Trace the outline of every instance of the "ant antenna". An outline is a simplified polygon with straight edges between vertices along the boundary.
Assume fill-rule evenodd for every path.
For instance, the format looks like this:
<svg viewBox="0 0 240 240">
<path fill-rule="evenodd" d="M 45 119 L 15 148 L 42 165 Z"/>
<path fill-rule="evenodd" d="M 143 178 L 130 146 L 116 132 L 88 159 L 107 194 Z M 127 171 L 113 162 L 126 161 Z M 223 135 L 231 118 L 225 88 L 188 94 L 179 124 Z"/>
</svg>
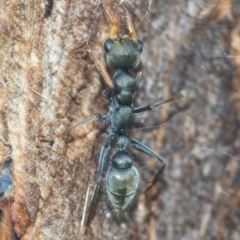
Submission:
<svg viewBox="0 0 240 240">
<path fill-rule="evenodd" d="M 111 21 L 112 25 L 110 29 L 109 36 L 111 38 L 112 38 L 119 35 L 120 32 L 119 27 L 119 17 L 117 13 L 116 12 L 118 11 L 116 11 L 119 6 L 119 4 L 114 10 L 114 12 L 113 17 L 112 17 L 107 9 L 106 4 L 102 1 L 101 1 L 103 8 L 103 10 L 108 19 Z"/>
<path fill-rule="evenodd" d="M 136 24 L 135 30 L 137 31 L 140 27 L 144 21 L 151 11 L 152 0 L 150 0 L 148 6 L 148 10 L 147 11 L 143 17 L 137 25 Z"/>
<path fill-rule="evenodd" d="M 135 31 L 133 26 L 131 17 L 130 16 L 129 12 L 127 8 L 123 7 L 125 12 L 126 24 L 127 28 L 129 32 L 129 35 L 134 39 L 136 39 L 137 38 L 136 33 L 136 31 Z"/>
</svg>

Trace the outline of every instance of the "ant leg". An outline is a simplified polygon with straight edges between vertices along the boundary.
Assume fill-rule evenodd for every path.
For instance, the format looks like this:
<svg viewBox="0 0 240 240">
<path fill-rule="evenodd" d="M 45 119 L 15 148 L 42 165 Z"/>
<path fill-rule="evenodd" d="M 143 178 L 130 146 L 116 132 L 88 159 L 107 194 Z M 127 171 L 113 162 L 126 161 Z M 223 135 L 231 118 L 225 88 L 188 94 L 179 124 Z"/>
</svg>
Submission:
<svg viewBox="0 0 240 240">
<path fill-rule="evenodd" d="M 146 187 L 144 191 L 145 193 L 149 191 L 158 181 L 160 176 L 165 168 L 166 167 L 162 168 L 161 168 L 154 177 L 150 184 Z"/>
<path fill-rule="evenodd" d="M 161 174 L 164 170 L 166 166 L 167 160 L 162 157 L 154 152 L 149 148 L 140 142 L 136 140 L 132 139 L 134 140 L 130 140 L 129 145 L 134 148 L 156 159 L 162 164 L 162 166 L 158 172 L 153 179 L 151 183 L 147 188 L 145 191 L 148 191 L 158 180 Z"/>
<path fill-rule="evenodd" d="M 136 29 L 140 29 L 139 28 L 142 24 L 151 11 L 152 0 L 150 0 L 148 6 L 147 12 L 145 14 L 138 24 L 136 25 L 135 30 L 136 31 L 138 30 Z"/>
<path fill-rule="evenodd" d="M 111 99 L 114 94 L 114 89 L 112 88 L 108 88 L 104 90 L 102 94 L 104 97 L 106 99 L 110 101 L 111 101 Z"/>
<path fill-rule="evenodd" d="M 168 103 L 174 101 L 178 99 L 185 98 L 185 96 L 186 98 L 185 93 L 184 93 L 177 95 L 173 97 L 172 98 L 157 102 L 158 103 L 148 105 L 143 107 L 137 108 L 135 108 L 133 112 L 136 113 L 140 113 L 151 110 L 155 108 L 159 107 L 166 103 Z"/>
<path fill-rule="evenodd" d="M 93 196 L 92 196 L 90 208 L 88 217 L 86 226 L 87 225 L 88 227 L 92 219 L 96 204 L 98 195 L 101 182 L 103 175 L 104 170 L 106 165 L 108 161 L 107 161 L 109 156 L 110 150 L 111 147 L 109 142 L 107 142 L 102 148 L 99 159 L 98 171 L 97 174 L 97 180 L 94 189 Z"/>
<path fill-rule="evenodd" d="M 83 43 L 84 47 L 89 54 L 95 64 L 99 69 L 99 70 L 105 81 L 108 86 L 113 87 L 112 81 L 111 78 L 108 73 L 104 65 L 101 61 L 99 61 L 97 57 L 92 53 L 90 48 L 88 44 L 86 43 L 87 42 Z"/>
<path fill-rule="evenodd" d="M 87 210 L 87 205 L 89 197 L 90 187 L 89 183 L 87 189 L 85 199 L 85 201 L 83 209 L 83 213 L 81 221 L 78 232 L 79 233 L 78 236 L 79 234 L 79 239 L 82 239 L 83 233 L 84 235 L 85 222 L 85 218 Z"/>
<path fill-rule="evenodd" d="M 74 127 L 82 125 L 93 120 L 96 120 L 98 118 L 94 115 L 88 118 L 78 122 L 72 125 L 70 128 L 74 128 Z"/>
<path fill-rule="evenodd" d="M 100 122 L 107 122 L 106 118 L 107 119 L 105 116 L 103 118 L 99 113 L 95 113 L 94 115 L 88 118 L 78 122 L 74 124 L 70 127 L 70 129 L 74 128 L 74 127 L 82 125 L 93 120 L 98 120 Z"/>
</svg>

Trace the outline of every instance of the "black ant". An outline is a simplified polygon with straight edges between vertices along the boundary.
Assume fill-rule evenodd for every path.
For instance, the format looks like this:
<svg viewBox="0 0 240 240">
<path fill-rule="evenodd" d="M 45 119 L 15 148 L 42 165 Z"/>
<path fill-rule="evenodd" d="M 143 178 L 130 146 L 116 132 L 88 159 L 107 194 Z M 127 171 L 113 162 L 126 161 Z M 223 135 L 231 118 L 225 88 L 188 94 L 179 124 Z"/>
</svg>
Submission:
<svg viewBox="0 0 240 240">
<path fill-rule="evenodd" d="M 112 24 L 110 29 L 109 38 L 105 41 L 104 46 L 106 54 L 106 61 L 108 66 L 116 70 L 112 80 L 104 66 L 91 52 L 87 44 L 84 45 L 91 57 L 99 68 L 105 82 L 111 87 L 103 91 L 103 96 L 110 101 L 109 111 L 105 117 L 97 113 L 88 119 L 82 121 L 76 125 L 79 125 L 89 121 L 89 120 L 96 119 L 100 122 L 109 124 L 106 136 L 106 142 L 101 150 L 97 174 L 97 178 L 91 202 L 90 210 L 87 222 L 88 225 L 92 217 L 95 207 L 101 182 L 103 178 L 104 170 L 108 164 L 110 152 L 113 143 L 116 142 L 116 152 L 112 158 L 112 163 L 107 172 L 106 177 L 106 190 L 108 199 L 112 207 L 113 211 L 116 215 L 120 215 L 128 209 L 136 194 L 139 184 L 139 175 L 138 171 L 133 164 L 134 160 L 132 155 L 127 151 L 128 147 L 134 148 L 158 160 L 162 165 L 157 173 L 148 189 L 158 181 L 159 177 L 165 168 L 167 161 L 139 141 L 129 138 L 127 131 L 135 113 L 141 113 L 152 109 L 158 107 L 163 104 L 184 97 L 181 94 L 170 99 L 150 105 L 138 108 L 135 108 L 133 103 L 135 90 L 136 90 L 138 79 L 134 77 L 132 71 L 139 68 L 140 60 L 140 56 L 143 49 L 143 43 L 137 39 L 136 31 L 141 25 L 149 13 L 152 1 L 150 0 L 147 13 L 143 17 L 136 27 L 134 28 L 127 8 L 118 5 L 112 17 L 103 2 L 102 3 L 104 12 Z M 117 11 L 120 6 L 124 10 L 126 22 L 126 26 L 128 33 L 127 35 L 121 35 L 119 25 L 119 16 Z"/>
</svg>

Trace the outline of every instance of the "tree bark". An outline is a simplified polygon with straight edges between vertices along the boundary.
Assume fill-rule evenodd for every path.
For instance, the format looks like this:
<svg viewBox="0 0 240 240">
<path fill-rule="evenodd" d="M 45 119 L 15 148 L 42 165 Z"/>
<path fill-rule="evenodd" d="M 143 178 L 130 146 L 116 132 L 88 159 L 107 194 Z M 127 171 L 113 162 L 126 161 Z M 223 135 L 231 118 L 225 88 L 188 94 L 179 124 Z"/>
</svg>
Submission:
<svg viewBox="0 0 240 240">
<path fill-rule="evenodd" d="M 189 93 L 188 109 L 183 108 L 181 101 L 164 106 L 160 110 L 156 110 L 137 116 L 133 125 L 133 130 L 140 126 L 158 126 L 167 119 L 171 118 L 168 122 L 149 131 L 132 131 L 131 137 L 140 140 L 167 159 L 168 165 L 160 181 L 147 194 L 143 192 L 144 184 L 154 176 L 158 166 L 156 161 L 134 151 L 135 164 L 140 171 L 143 180 L 134 204 L 123 219 L 116 219 L 111 213 L 103 187 L 99 197 L 93 221 L 83 237 L 80 233 L 82 217 L 87 214 L 96 174 L 98 155 L 102 142 L 96 139 L 101 125 L 93 121 L 74 127 L 75 123 L 91 116 L 96 112 L 106 114 L 108 103 L 101 95 L 106 86 L 82 45 L 86 40 L 89 44 L 92 52 L 104 63 L 102 44 L 108 38 L 109 24 L 104 16 L 102 8 L 97 1 L 50 1 L 11 1 L 5 0 L 0 2 L 0 64 L 1 87 L 0 98 L 1 137 L 0 146 L 0 168 L 4 168 L 5 161 L 11 159 L 11 174 L 13 181 L 13 191 L 1 201 L 0 240 L 13 239 L 17 236 L 21 239 L 149 239 L 210 239 L 240 239 L 240 219 L 239 215 L 240 193 L 239 161 L 240 153 L 239 131 L 240 109 L 239 59 L 240 51 L 240 16 L 231 0 L 224 0 L 214 5 L 209 4 L 202 9 L 197 1 L 154 1 L 150 15 L 138 32 L 138 37 L 145 45 L 142 57 L 142 75 L 135 97 L 135 106 L 142 106 L 176 95 L 183 89 Z M 126 3 L 133 17 L 134 26 L 147 10 L 147 2 L 131 1 Z M 86 213 L 84 207 L 88 187 L 90 190 Z M 171 117 L 178 109 L 183 109 L 176 115 Z M 111 7 L 111 1 L 106 1 L 107 6 Z"/>
</svg>

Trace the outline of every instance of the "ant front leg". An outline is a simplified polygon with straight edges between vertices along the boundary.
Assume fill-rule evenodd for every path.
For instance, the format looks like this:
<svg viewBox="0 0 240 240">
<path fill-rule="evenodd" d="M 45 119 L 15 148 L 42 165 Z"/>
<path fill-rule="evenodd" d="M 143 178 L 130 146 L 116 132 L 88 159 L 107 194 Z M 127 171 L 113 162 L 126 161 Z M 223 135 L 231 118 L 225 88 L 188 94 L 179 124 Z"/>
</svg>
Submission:
<svg viewBox="0 0 240 240">
<path fill-rule="evenodd" d="M 98 67 L 101 74 L 105 81 L 108 86 L 113 87 L 113 84 L 111 78 L 108 73 L 104 64 L 92 53 L 90 48 L 88 44 L 85 42 L 83 43 L 84 47 L 90 56 L 97 67 Z"/>
<path fill-rule="evenodd" d="M 133 139 L 134 140 L 130 140 L 129 145 L 134 148 L 156 159 L 162 164 L 162 166 L 151 182 L 151 184 L 146 188 L 145 192 L 149 190 L 153 185 L 155 185 L 159 178 L 161 174 L 164 170 L 166 166 L 167 160 L 162 157 L 161 156 L 157 154 L 149 148 L 142 143 L 138 141 Z"/>
<path fill-rule="evenodd" d="M 97 176 L 97 180 L 94 189 L 93 195 L 91 201 L 90 209 L 87 221 L 87 225 L 88 227 L 92 219 L 96 204 L 98 195 L 101 182 L 102 178 L 103 178 L 103 174 L 106 164 L 107 164 L 110 151 L 111 146 L 109 140 L 102 148 L 99 159 L 99 162 Z"/>
</svg>

